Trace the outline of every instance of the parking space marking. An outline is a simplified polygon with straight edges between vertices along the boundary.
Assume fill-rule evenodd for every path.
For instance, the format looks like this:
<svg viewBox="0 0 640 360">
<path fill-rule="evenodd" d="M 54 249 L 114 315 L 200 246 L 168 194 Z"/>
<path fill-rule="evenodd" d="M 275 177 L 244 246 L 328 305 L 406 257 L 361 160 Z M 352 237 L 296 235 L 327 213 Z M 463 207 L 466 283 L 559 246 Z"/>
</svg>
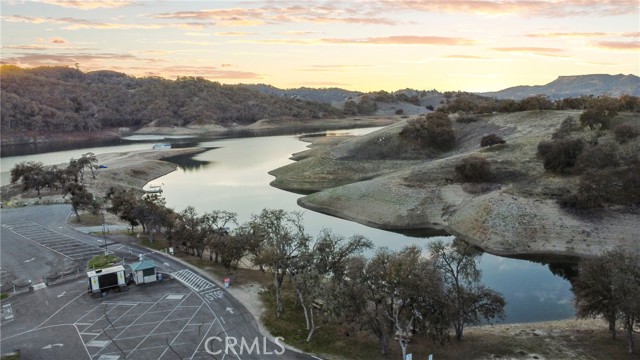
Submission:
<svg viewBox="0 0 640 360">
<path fill-rule="evenodd" d="M 131 356 L 139 347 L 143 342 L 151 336 L 156 329 L 158 329 L 163 322 L 171 316 L 171 314 L 188 298 L 184 298 L 178 305 L 172 309 L 170 313 L 165 316 L 147 335 L 144 339 L 140 341 L 136 347 L 128 353 L 128 356 Z"/>
<path fill-rule="evenodd" d="M 88 352 L 89 358 L 93 360 L 108 359 L 115 357 L 131 359 L 144 359 L 153 354 L 153 358 L 164 359 L 173 356 L 172 349 L 178 349 L 185 359 L 195 359 L 204 354 L 203 343 L 213 333 L 225 334 L 226 331 L 219 318 L 211 309 L 206 299 L 196 292 L 189 290 L 188 294 L 173 293 L 163 295 L 157 302 L 105 302 L 96 305 L 78 318 L 74 325 L 82 325 L 79 331 L 83 343 Z"/>
<path fill-rule="evenodd" d="M 188 269 L 181 270 L 171 273 L 171 276 L 196 291 L 200 291 L 215 287 L 214 284 Z"/>
<path fill-rule="evenodd" d="M 104 249 L 87 243 L 81 240 L 57 231 L 34 222 L 28 222 L 2 225 L 7 229 L 17 235 L 34 242 L 48 249 L 73 260 L 81 260 L 88 259 L 96 255 L 104 253 Z"/>
</svg>

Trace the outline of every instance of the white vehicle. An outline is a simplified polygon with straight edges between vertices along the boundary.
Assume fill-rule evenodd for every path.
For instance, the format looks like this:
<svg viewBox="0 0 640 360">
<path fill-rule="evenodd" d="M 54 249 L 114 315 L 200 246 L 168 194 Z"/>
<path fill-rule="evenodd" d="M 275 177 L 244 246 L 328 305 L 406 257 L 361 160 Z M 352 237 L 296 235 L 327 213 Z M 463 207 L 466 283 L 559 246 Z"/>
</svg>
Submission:
<svg viewBox="0 0 640 360">
<path fill-rule="evenodd" d="M 127 290 L 125 268 L 121 265 L 111 267 L 87 272 L 89 283 L 89 292 L 93 294 L 103 293 L 111 289 Z"/>
</svg>

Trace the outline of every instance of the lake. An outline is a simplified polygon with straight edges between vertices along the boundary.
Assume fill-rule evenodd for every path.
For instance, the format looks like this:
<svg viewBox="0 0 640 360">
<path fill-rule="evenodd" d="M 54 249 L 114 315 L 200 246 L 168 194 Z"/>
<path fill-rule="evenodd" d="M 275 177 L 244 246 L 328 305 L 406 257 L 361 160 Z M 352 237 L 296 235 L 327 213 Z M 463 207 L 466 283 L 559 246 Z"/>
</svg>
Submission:
<svg viewBox="0 0 640 360">
<path fill-rule="evenodd" d="M 291 162 L 289 158 L 293 153 L 305 150 L 308 144 L 299 140 L 301 134 L 295 135 L 285 135 L 213 139 L 195 138 L 182 139 L 139 136 L 129 138 L 115 145 L 1 158 L 2 184 L 8 179 L 8 172 L 17 162 L 34 160 L 49 164 L 58 164 L 80 156 L 85 152 L 101 153 L 150 149 L 154 141 L 171 142 L 181 146 L 199 146 L 211 149 L 192 157 L 171 159 L 177 166 L 177 170 L 150 183 L 162 186 L 167 205 L 178 212 L 191 204 L 200 214 L 213 210 L 226 210 L 236 212 L 240 223 L 245 222 L 265 208 L 303 211 L 306 231 L 315 237 L 324 227 L 347 237 L 355 234 L 361 234 L 372 240 L 377 248 L 385 246 L 396 251 L 407 245 L 416 244 L 425 249 L 428 243 L 438 239 L 451 242 L 452 237 L 417 238 L 373 228 L 300 208 L 296 202 L 300 195 L 273 188 L 269 184 L 274 178 L 267 172 Z M 555 320 L 574 317 L 569 281 L 552 274 L 548 267 L 538 263 L 483 254 L 480 261 L 484 284 L 502 293 L 507 301 L 505 322 L 521 322 Z M 373 131 L 378 128 L 335 130 L 319 134 L 327 136 L 346 134 L 359 135 Z"/>
</svg>

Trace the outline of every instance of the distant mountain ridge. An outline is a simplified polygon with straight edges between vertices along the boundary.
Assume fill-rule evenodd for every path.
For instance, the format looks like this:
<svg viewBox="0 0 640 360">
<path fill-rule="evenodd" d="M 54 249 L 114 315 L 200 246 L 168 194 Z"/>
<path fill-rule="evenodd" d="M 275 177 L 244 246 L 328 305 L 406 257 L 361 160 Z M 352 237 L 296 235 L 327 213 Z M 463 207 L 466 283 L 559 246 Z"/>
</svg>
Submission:
<svg viewBox="0 0 640 360">
<path fill-rule="evenodd" d="M 480 95 L 505 99 L 519 100 L 531 96 L 542 94 L 547 95 L 550 99 L 554 100 L 571 97 L 606 95 L 617 97 L 624 95 L 640 96 L 640 77 L 631 74 L 627 75 L 621 74 L 616 75 L 602 74 L 591 74 L 589 75 L 560 76 L 555 80 L 545 85 L 531 86 L 516 86 L 494 92 L 478 93 Z"/>
</svg>

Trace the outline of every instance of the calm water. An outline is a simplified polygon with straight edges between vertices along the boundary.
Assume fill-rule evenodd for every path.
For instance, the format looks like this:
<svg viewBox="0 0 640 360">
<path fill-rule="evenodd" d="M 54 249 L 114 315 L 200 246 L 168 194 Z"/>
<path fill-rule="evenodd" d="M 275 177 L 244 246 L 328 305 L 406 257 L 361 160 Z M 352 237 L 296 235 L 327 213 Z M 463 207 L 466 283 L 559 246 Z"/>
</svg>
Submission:
<svg viewBox="0 0 640 360">
<path fill-rule="evenodd" d="M 191 158 L 175 159 L 177 170 L 150 183 L 156 185 L 162 185 L 168 206 L 180 211 L 190 204 L 201 214 L 216 209 L 238 212 L 239 222 L 249 221 L 251 215 L 265 208 L 275 208 L 304 211 L 305 228 L 309 234 L 316 235 L 325 227 L 343 235 L 362 234 L 372 240 L 377 247 L 385 246 L 397 250 L 407 245 L 416 244 L 425 248 L 427 244 L 435 239 L 450 241 L 452 237 L 417 238 L 371 228 L 352 222 L 302 209 L 295 202 L 301 196 L 268 186 L 273 179 L 267 172 L 291 162 L 288 157 L 293 153 L 305 150 L 308 144 L 300 141 L 296 135 L 205 140 L 197 139 L 197 145 L 212 149 Z M 503 294 L 508 302 L 506 309 L 507 317 L 506 322 L 538 321 L 569 318 L 574 315 L 571 303 L 573 297 L 567 281 L 552 274 L 546 266 L 528 261 L 511 259 L 484 254 L 480 264 L 485 284 Z M 1 158 L 3 184 L 8 177 L 8 172 L 15 163 L 27 160 L 41 161 L 47 164 L 56 164 L 65 162 L 72 157 L 77 158 L 87 152 L 101 153 L 150 149 L 149 142 L 139 144 L 139 140 L 152 140 L 145 137 L 130 138 L 131 144 L 97 148 L 89 148 L 34 155 Z M 362 134 L 376 129 L 359 129 L 344 131 L 330 131 L 328 135 L 341 133 Z"/>
</svg>

